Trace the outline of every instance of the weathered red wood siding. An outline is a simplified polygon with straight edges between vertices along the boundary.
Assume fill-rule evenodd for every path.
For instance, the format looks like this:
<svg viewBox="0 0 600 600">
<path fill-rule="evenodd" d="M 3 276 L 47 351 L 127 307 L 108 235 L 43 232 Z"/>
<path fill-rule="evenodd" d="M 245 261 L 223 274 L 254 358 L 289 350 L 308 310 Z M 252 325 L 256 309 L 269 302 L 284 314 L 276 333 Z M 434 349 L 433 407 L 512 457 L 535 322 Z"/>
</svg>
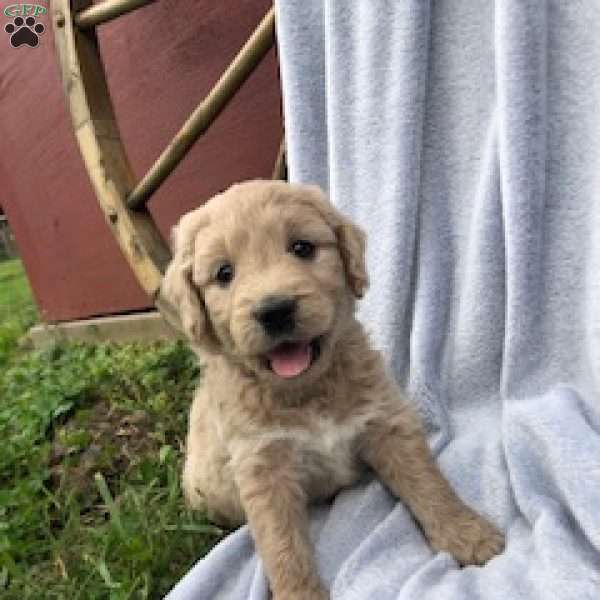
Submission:
<svg viewBox="0 0 600 600">
<path fill-rule="evenodd" d="M 48 15 L 38 19 L 47 27 L 38 47 L 11 48 L 3 26 L 11 19 L 0 13 L 0 200 L 10 222 L 43 317 L 50 322 L 140 310 L 151 305 L 138 286 L 109 231 L 98 208 L 74 138 L 59 77 Z M 124 141 L 137 176 L 145 172 L 230 61 L 271 5 L 267 0 L 239 0 L 231 4 L 206 0 L 182 0 L 167 2 L 159 1 L 100 28 L 101 49 L 109 76 L 109 83 Z M 270 175 L 281 135 L 279 84 L 275 57 L 273 51 L 222 115 L 151 201 L 150 207 L 165 235 L 179 216 L 236 180 Z"/>
</svg>

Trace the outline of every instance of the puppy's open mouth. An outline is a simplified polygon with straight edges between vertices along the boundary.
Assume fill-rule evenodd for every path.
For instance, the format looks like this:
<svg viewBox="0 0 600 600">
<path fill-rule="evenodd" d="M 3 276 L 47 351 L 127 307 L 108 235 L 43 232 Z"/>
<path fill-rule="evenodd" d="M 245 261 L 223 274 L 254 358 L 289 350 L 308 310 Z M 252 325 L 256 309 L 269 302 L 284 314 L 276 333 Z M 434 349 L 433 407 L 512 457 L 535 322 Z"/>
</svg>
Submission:
<svg viewBox="0 0 600 600">
<path fill-rule="evenodd" d="M 292 378 L 302 374 L 309 369 L 314 362 L 318 359 L 321 351 L 321 338 L 316 338 L 311 341 L 290 341 L 281 343 L 275 347 L 266 354 L 266 358 L 269 368 L 278 376 L 284 378 Z"/>
</svg>

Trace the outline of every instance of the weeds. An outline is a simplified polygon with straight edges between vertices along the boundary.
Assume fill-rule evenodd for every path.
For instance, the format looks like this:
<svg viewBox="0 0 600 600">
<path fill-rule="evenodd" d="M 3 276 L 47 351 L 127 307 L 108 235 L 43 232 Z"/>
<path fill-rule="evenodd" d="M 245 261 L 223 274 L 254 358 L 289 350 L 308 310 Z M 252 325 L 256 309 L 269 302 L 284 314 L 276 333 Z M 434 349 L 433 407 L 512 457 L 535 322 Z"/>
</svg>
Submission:
<svg viewBox="0 0 600 600">
<path fill-rule="evenodd" d="M 224 534 L 201 515 L 186 510 L 180 492 L 180 470 L 188 406 L 200 373 L 192 353 L 180 342 L 146 345 L 61 345 L 45 351 L 17 352 L 16 342 L 35 313 L 25 298 L 22 314 L 15 319 L 17 310 L 0 313 L 0 402 L 0 438 L 3 442 L 0 457 L 0 597 L 8 599 L 126 599 L 161 598 L 187 570 Z M 0 297 L 18 297 L 19 283 L 10 292 L 0 283 Z"/>
</svg>

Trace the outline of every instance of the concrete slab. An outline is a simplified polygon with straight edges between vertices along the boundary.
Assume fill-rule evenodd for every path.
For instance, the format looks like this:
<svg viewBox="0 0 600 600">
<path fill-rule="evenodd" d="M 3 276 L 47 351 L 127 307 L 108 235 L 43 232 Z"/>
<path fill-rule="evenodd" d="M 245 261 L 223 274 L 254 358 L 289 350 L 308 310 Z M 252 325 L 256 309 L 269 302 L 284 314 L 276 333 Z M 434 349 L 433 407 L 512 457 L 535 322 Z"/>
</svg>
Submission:
<svg viewBox="0 0 600 600">
<path fill-rule="evenodd" d="M 171 340 L 180 339 L 181 335 L 172 327 L 168 323 L 157 310 L 146 312 L 73 321 L 57 324 L 38 324 L 28 331 L 28 337 L 35 348 L 40 349 L 48 347 L 59 341 L 78 341 L 91 343 L 106 342 L 150 342 L 160 340 Z"/>
</svg>

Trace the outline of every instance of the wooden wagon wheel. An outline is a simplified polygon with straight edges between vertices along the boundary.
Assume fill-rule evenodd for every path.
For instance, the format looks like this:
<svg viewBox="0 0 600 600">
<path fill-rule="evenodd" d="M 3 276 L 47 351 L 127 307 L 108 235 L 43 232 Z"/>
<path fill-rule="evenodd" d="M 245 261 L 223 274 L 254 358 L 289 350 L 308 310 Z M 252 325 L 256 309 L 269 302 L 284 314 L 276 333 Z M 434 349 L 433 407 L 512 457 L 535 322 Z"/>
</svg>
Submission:
<svg viewBox="0 0 600 600">
<path fill-rule="evenodd" d="M 168 304 L 161 299 L 159 292 L 163 272 L 170 259 L 170 252 L 146 206 L 148 200 L 181 161 L 201 135 L 207 130 L 272 47 L 275 39 L 274 9 L 269 11 L 210 92 L 194 111 L 148 172 L 140 181 L 136 181 L 120 136 L 101 58 L 95 27 L 150 3 L 155 0 L 104 0 L 94 4 L 89 0 L 52 0 L 52 20 L 65 93 L 67 97 L 77 141 L 96 196 L 108 224 L 139 283 L 167 319 L 177 326 L 178 322 Z M 283 141 L 273 172 L 273 178 L 285 178 L 285 155 Z"/>
</svg>

